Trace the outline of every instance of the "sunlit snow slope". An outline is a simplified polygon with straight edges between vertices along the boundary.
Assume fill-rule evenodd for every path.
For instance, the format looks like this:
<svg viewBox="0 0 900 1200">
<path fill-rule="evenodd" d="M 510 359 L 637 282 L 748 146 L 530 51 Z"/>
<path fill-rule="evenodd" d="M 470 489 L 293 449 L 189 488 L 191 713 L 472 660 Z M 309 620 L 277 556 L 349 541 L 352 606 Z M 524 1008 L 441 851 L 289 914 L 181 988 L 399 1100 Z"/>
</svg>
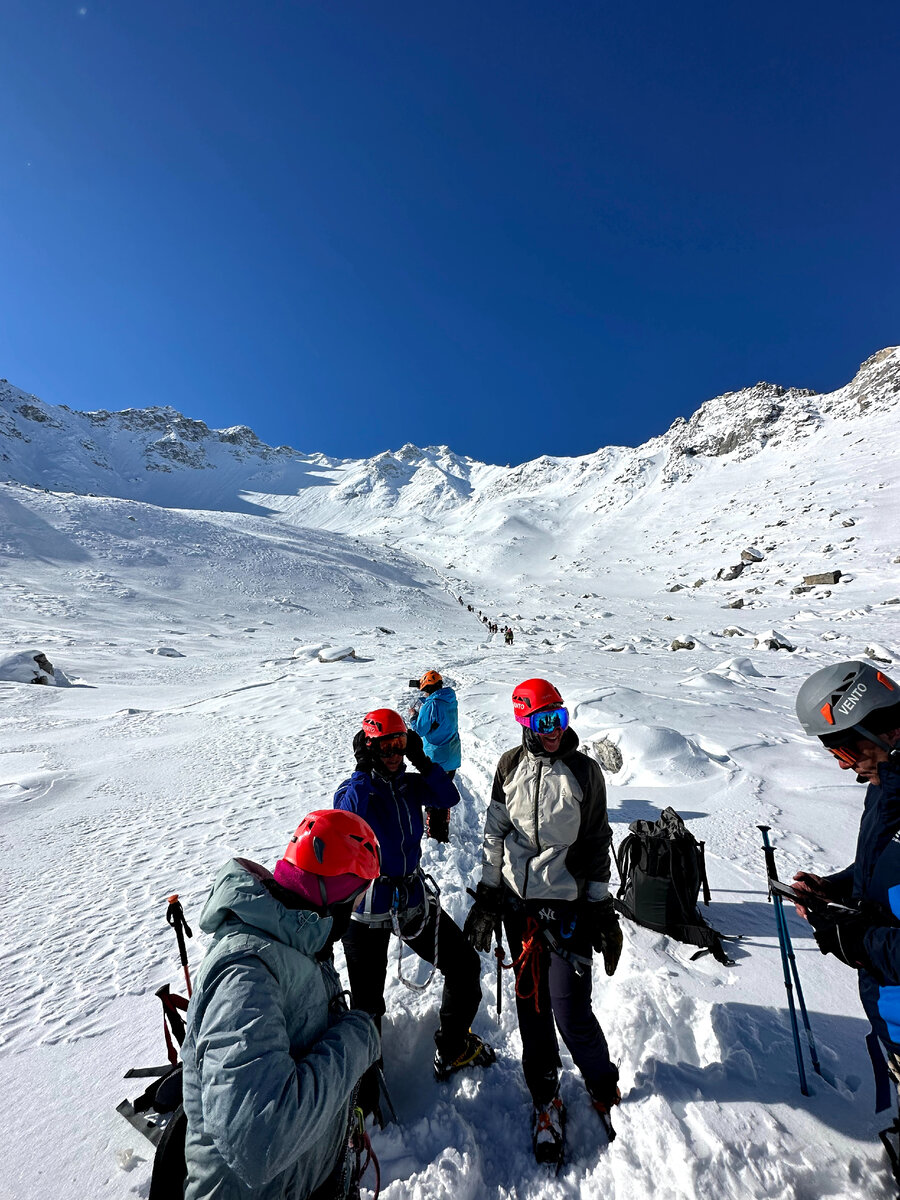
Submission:
<svg viewBox="0 0 900 1200">
<path fill-rule="evenodd" d="M 618 745 L 624 765 L 607 779 L 616 843 L 632 821 L 672 804 L 706 843 L 716 927 L 744 936 L 731 969 L 633 925 L 615 979 L 595 972 L 596 1007 L 623 1075 L 618 1140 L 608 1149 L 565 1052 L 569 1161 L 556 1179 L 533 1164 L 510 980 L 498 1022 L 494 970 L 485 959 L 485 1003 L 474 1026 L 500 1050 L 493 1069 L 437 1086 L 429 1069 L 439 990 L 406 991 L 391 968 L 384 1054 L 401 1124 L 373 1135 L 388 1198 L 530 1197 L 841 1197 L 870 1200 L 890 1196 L 853 973 L 819 954 L 803 922 L 788 917 L 828 1084 L 815 1076 L 810 1099 L 799 1096 L 772 911 L 765 898 L 758 823 L 771 824 L 782 872 L 834 869 L 851 861 L 863 791 L 804 739 L 792 713 L 801 678 L 833 659 L 871 654 L 899 673 L 898 422 L 900 354 L 876 354 L 847 387 L 826 397 L 762 385 L 712 401 L 647 445 L 508 468 L 475 463 L 444 448 L 407 448 L 360 463 L 266 448 L 247 430 L 213 431 L 168 409 L 80 415 L 0 386 L 0 736 L 0 846 L 4 861 L 2 965 L 8 1000 L 0 1019 L 5 1086 L 0 1101 L 1 1195 L 21 1200 L 147 1196 L 150 1148 L 113 1110 L 135 1087 L 121 1078 L 127 1067 L 164 1061 L 155 988 L 182 982 L 164 900 L 174 890 L 195 919 L 217 866 L 233 853 L 273 864 L 302 813 L 325 804 L 353 764 L 349 745 L 361 714 L 374 704 L 404 705 L 407 678 L 435 665 L 456 683 L 465 756 L 450 847 L 427 846 L 425 857 L 449 912 L 461 921 L 479 871 L 481 822 L 498 753 L 518 740 L 508 698 L 514 682 L 537 673 L 559 684 L 588 753 L 604 737 Z M 5 680 L 3 662 L 26 650 L 42 651 L 71 686 L 39 687 Z M 488 636 L 476 610 L 516 629 L 514 647 Z M 354 658 L 320 663 L 320 648 L 354 648 Z M 804 586 L 804 575 L 840 570 L 837 583 Z M 795 650 L 765 649 L 772 633 Z M 737 578 L 715 577 L 745 561 Z"/>
</svg>

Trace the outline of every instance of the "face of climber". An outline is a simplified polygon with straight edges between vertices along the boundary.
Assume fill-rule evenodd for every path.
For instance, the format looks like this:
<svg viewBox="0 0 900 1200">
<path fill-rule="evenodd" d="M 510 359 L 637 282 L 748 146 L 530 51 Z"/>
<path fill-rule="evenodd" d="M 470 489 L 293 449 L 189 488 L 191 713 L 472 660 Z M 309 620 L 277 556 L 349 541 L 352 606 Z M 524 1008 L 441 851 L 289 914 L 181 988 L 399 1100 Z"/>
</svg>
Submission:
<svg viewBox="0 0 900 1200">
<path fill-rule="evenodd" d="M 852 738 L 848 738 L 837 747 L 828 747 L 829 751 L 836 759 L 841 769 L 854 771 L 859 782 L 879 783 L 878 767 L 881 763 L 888 761 L 889 753 L 884 749 L 863 736 Z M 891 730 L 881 734 L 882 739 L 894 747 L 900 740 L 900 730 Z"/>
<path fill-rule="evenodd" d="M 558 751 L 564 732 L 560 727 L 546 734 L 538 734 L 538 736 L 543 748 L 547 753 L 552 754 Z"/>
</svg>

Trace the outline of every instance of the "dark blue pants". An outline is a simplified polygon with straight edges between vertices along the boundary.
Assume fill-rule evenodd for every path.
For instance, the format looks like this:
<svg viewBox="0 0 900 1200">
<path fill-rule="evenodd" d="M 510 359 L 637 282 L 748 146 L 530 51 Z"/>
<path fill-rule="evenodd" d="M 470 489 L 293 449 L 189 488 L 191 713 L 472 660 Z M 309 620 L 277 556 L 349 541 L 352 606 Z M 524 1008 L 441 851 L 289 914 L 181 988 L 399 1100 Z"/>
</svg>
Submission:
<svg viewBox="0 0 900 1200">
<path fill-rule="evenodd" d="M 517 988 L 516 1003 L 523 1048 L 523 1069 L 527 1086 L 536 1105 L 546 1105 L 557 1093 L 560 1064 L 557 1029 L 583 1077 L 591 1097 L 609 1105 L 615 1097 L 618 1071 L 610 1059 L 607 1042 L 591 1004 L 592 984 L 590 970 L 578 975 L 573 963 L 553 952 L 537 937 L 537 996 L 519 996 L 518 991 L 530 991 L 531 971 L 521 977 L 524 987 Z M 523 904 L 504 905 L 504 922 L 508 944 L 513 960 L 520 956 L 527 914 Z M 578 950 L 590 954 L 589 947 L 579 946 Z"/>
</svg>

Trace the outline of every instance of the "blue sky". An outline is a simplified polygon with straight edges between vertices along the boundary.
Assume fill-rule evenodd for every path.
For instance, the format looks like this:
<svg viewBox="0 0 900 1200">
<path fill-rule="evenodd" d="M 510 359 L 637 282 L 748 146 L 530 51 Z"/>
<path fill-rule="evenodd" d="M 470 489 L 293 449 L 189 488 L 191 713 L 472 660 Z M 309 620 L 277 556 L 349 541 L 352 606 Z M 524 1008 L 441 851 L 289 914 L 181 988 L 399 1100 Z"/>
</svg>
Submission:
<svg viewBox="0 0 900 1200">
<path fill-rule="evenodd" d="M 216 427 L 246 423 L 267 442 L 355 458 L 412 440 L 503 463 L 644 441 L 711 396 L 764 379 L 829 391 L 849 380 L 862 358 L 900 340 L 900 156 L 897 152 L 900 5 L 887 3 L 618 0 L 435 0 L 295 0 L 4 0 L 0 65 L 0 374 L 49 402 L 85 409 L 171 405 Z"/>
</svg>

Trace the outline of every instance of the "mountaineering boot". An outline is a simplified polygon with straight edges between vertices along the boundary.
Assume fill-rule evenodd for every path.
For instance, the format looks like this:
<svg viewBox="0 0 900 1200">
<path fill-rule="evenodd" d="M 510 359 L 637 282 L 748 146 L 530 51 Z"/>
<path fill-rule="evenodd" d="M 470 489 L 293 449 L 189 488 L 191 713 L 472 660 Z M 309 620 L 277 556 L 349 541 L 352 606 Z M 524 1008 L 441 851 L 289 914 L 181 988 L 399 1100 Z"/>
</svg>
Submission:
<svg viewBox="0 0 900 1200">
<path fill-rule="evenodd" d="M 564 1155 L 564 1132 L 566 1113 L 562 1098 L 558 1094 L 544 1106 L 534 1104 L 532 1119 L 532 1138 L 535 1157 L 538 1162 L 554 1165 L 558 1174 Z"/>
<path fill-rule="evenodd" d="M 443 1081 L 449 1078 L 451 1074 L 461 1069 L 472 1066 L 488 1067 L 496 1061 L 496 1054 L 492 1047 L 470 1031 L 467 1035 L 465 1046 L 460 1054 L 452 1059 L 445 1059 L 440 1049 L 436 1050 L 433 1063 L 434 1076 L 436 1080 Z"/>
</svg>

